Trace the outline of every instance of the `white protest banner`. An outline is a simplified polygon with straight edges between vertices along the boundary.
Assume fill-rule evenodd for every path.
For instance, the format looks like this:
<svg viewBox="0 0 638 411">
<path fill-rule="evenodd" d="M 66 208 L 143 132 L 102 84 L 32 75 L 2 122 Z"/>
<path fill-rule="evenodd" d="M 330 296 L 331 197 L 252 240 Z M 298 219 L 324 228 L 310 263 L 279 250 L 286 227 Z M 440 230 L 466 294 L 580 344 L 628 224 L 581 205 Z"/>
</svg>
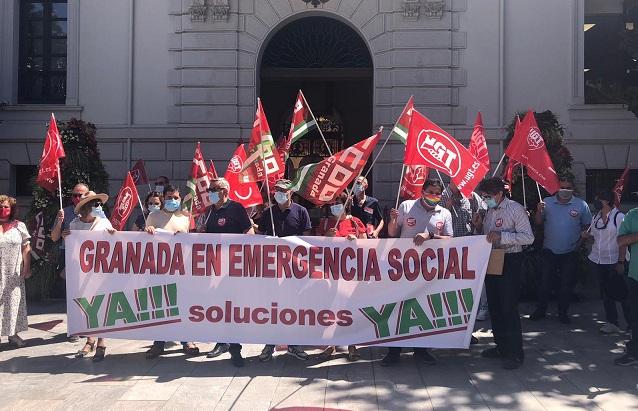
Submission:
<svg viewBox="0 0 638 411">
<path fill-rule="evenodd" d="M 428 241 L 417 248 L 410 239 L 357 240 L 320 237 L 293 237 L 277 238 L 251 235 L 185 234 L 119 232 L 113 235 L 103 232 L 74 231 L 66 239 L 66 270 L 69 334 L 131 339 L 313 345 L 372 345 L 468 348 L 491 249 L 484 236 Z"/>
</svg>

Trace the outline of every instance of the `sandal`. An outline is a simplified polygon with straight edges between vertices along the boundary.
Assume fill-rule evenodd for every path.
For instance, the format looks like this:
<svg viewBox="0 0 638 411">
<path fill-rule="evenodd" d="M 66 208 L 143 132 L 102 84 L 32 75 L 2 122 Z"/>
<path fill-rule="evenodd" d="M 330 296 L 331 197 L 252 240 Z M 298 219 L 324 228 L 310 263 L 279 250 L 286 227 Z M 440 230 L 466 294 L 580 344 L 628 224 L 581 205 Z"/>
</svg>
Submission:
<svg viewBox="0 0 638 411">
<path fill-rule="evenodd" d="M 95 347 L 95 342 L 86 342 L 83 348 L 76 353 L 75 357 L 78 358 L 83 358 L 88 354 L 94 351 Z"/>
<path fill-rule="evenodd" d="M 352 362 L 357 361 L 361 358 L 361 356 L 358 351 L 356 347 L 357 346 L 352 345 L 348 347 L 348 352 L 347 359 Z"/>
<path fill-rule="evenodd" d="M 183 345 L 183 353 L 189 356 L 195 356 L 199 355 L 200 351 L 199 348 L 192 343 L 188 343 Z"/>
<path fill-rule="evenodd" d="M 104 360 L 106 348 L 105 346 L 98 346 L 92 359 L 94 363 L 95 362 L 100 362 L 103 360 Z"/>
</svg>

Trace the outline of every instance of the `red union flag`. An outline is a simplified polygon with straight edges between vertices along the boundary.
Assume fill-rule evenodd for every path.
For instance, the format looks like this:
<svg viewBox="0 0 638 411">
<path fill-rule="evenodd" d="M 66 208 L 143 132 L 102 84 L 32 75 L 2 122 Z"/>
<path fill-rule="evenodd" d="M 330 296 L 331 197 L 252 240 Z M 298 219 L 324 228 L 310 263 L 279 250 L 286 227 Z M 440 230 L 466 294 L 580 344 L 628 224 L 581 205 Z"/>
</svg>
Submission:
<svg viewBox="0 0 638 411">
<path fill-rule="evenodd" d="M 515 129 L 514 135 L 505 152 L 510 159 L 516 160 L 527 167 L 528 175 L 547 190 L 551 194 L 556 193 L 560 188 L 556 171 L 549 155 L 542 135 L 538 126 L 533 112 L 529 111 L 520 124 Z"/>
<path fill-rule="evenodd" d="M 489 170 L 461 144 L 449 134 L 416 110 L 413 110 L 406 147 L 404 165 L 423 165 L 443 172 L 449 176 L 465 197 L 469 198 L 474 189 Z"/>
<path fill-rule="evenodd" d="M 123 228 L 131 213 L 137 204 L 138 194 L 134 180 L 130 172 L 127 172 L 127 175 L 119 192 L 115 204 L 110 220 L 112 225 L 116 230 L 121 231 Z"/>
<path fill-rule="evenodd" d="M 211 205 L 207 192 L 210 182 L 209 175 L 209 171 L 200 149 L 200 144 L 198 141 L 192 162 L 191 177 L 186 184 L 188 190 L 188 194 L 184 198 L 183 202 L 182 202 L 184 209 L 189 210 L 193 216 L 204 213 L 207 207 Z"/>
<path fill-rule="evenodd" d="M 515 160 L 511 159 L 509 159 L 505 170 L 502 176 L 502 179 L 507 182 L 509 186 L 508 190 L 511 195 L 512 189 L 513 171 L 520 163 Z"/>
<path fill-rule="evenodd" d="M 618 208 L 621 203 L 621 198 L 623 194 L 625 188 L 629 181 L 629 175 L 630 169 L 628 164 L 613 189 L 615 196 L 614 206 Z"/>
<path fill-rule="evenodd" d="M 415 166 L 405 166 L 406 168 L 402 181 L 400 191 L 400 195 L 403 199 L 410 200 L 421 198 L 422 187 L 428 175 L 429 171 L 426 166 L 417 165 Z"/>
<path fill-rule="evenodd" d="M 314 204 L 321 205 L 331 201 L 345 189 L 360 173 L 377 144 L 381 134 L 381 129 L 376 134 L 315 164 L 310 164 L 300 169 L 291 185 L 291 189 Z"/>
<path fill-rule="evenodd" d="M 218 174 L 215 168 L 214 162 L 211 160 L 210 159 L 208 171 L 209 180 L 211 180 L 217 178 L 218 178 Z"/>
<path fill-rule="evenodd" d="M 143 160 L 139 159 L 130 171 L 131 176 L 136 186 L 137 185 L 144 184 L 148 184 L 148 180 Z"/>
<path fill-rule="evenodd" d="M 66 157 L 55 118 L 52 112 L 50 122 L 46 137 L 39 168 L 38 175 L 36 179 L 37 184 L 49 192 L 54 193 L 58 189 L 59 163 L 59 159 Z"/>
<path fill-rule="evenodd" d="M 284 163 L 276 148 L 260 99 L 258 99 L 258 105 L 254 124 L 248 148 L 249 154 L 244 164 L 244 175 L 251 181 L 264 181 L 267 175 L 273 174 L 278 175 L 284 168 Z"/>
<path fill-rule="evenodd" d="M 230 160 L 224 176 L 229 183 L 230 187 L 229 194 L 229 198 L 240 203 L 246 208 L 264 203 L 262 197 L 256 182 L 244 181 L 242 171 L 246 157 L 246 153 L 243 144 L 238 146 Z"/>
<path fill-rule="evenodd" d="M 469 149 L 470 153 L 476 157 L 485 167 L 489 169 L 490 167 L 489 153 L 487 148 L 482 119 L 481 113 L 478 112 L 474 126 L 473 132 L 470 139 Z"/>
</svg>

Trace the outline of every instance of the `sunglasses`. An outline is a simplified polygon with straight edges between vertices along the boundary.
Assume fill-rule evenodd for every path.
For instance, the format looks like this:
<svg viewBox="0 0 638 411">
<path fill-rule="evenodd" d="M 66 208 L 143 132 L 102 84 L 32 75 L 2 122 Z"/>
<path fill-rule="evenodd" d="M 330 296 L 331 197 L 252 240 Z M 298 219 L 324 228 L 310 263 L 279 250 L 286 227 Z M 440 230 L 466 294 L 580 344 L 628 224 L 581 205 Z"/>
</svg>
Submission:
<svg viewBox="0 0 638 411">
<path fill-rule="evenodd" d="M 95 201 L 97 202 L 93 202 L 91 206 L 94 207 L 102 207 L 103 205 L 104 204 L 100 201 Z"/>
</svg>

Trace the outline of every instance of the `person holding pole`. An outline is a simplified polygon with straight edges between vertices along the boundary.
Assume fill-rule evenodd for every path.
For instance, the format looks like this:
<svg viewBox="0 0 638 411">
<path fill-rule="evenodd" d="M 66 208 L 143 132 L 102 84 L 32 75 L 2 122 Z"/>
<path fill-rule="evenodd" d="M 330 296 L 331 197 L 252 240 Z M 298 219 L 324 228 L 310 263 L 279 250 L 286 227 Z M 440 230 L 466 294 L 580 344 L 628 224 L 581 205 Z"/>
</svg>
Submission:
<svg viewBox="0 0 638 411">
<path fill-rule="evenodd" d="M 352 215 L 362 221 L 366 228 L 366 232 L 367 238 L 373 239 L 378 238 L 384 226 L 384 221 L 379 202 L 376 198 L 366 195 L 366 191 L 368 187 L 368 182 L 366 176 L 361 176 L 356 179 L 353 189 L 354 197 L 351 206 Z"/>
<path fill-rule="evenodd" d="M 578 252 L 582 231 L 587 229 L 591 223 L 592 217 L 589 207 L 585 201 L 574 196 L 574 184 L 571 177 L 564 176 L 559 179 L 560 189 L 554 196 L 545 198 L 538 204 L 535 216 L 535 225 L 544 225 L 544 238 L 542 254 L 541 283 L 538 292 L 538 302 L 536 310 L 529 316 L 529 320 L 539 320 L 545 318 L 546 312 L 555 274 L 558 273 L 559 285 L 559 298 L 558 307 L 560 323 L 567 324 L 571 323 L 568 313 L 571 298 L 576 279 Z"/>
<path fill-rule="evenodd" d="M 390 209 L 390 217 L 388 225 L 388 237 L 413 238 L 415 246 L 421 246 L 425 242 L 432 239 L 448 239 L 454 236 L 450 211 L 439 205 L 443 188 L 442 181 L 433 179 L 426 179 L 423 185 L 421 198 L 417 200 L 408 200 L 401 203 L 398 208 Z M 400 359 L 401 347 L 390 347 L 387 353 L 381 362 L 382 366 L 389 366 L 398 363 Z M 424 348 L 414 348 L 414 359 L 429 364 L 436 364 L 436 359 Z"/>
<path fill-rule="evenodd" d="M 521 323 L 518 308 L 518 301 L 520 292 L 522 255 L 522 247 L 533 243 L 534 237 L 526 210 L 521 204 L 507 198 L 504 183 L 500 178 L 489 178 L 481 182 L 477 189 L 488 208 L 484 218 L 478 212 L 474 217 L 474 224 L 477 232 L 486 235 L 486 240 L 492 244 L 494 248 L 504 249 L 505 254 L 502 275 L 490 275 L 486 276 L 485 284 L 494 340 L 496 346 L 485 350 L 480 354 L 485 358 L 501 359 L 503 369 L 516 369 L 522 365 L 524 358 Z"/>
<path fill-rule="evenodd" d="M 135 221 L 132 231 L 145 231 L 146 223 L 146 219 L 151 213 L 161 211 L 164 207 L 164 199 L 163 195 L 155 191 L 151 191 L 146 197 L 144 201 L 142 213 L 138 215 Z"/>
<path fill-rule="evenodd" d="M 211 181 L 208 189 L 210 202 L 212 205 L 205 219 L 206 233 L 243 234 L 254 234 L 253 225 L 244 207 L 239 203 L 229 199 L 230 183 L 224 178 L 216 178 Z M 241 354 L 242 345 L 238 343 L 217 343 L 214 347 L 212 351 L 207 354 L 207 358 L 215 358 L 227 352 L 231 354 L 231 361 L 234 366 L 239 367 L 244 367 L 244 359 Z"/>
</svg>

